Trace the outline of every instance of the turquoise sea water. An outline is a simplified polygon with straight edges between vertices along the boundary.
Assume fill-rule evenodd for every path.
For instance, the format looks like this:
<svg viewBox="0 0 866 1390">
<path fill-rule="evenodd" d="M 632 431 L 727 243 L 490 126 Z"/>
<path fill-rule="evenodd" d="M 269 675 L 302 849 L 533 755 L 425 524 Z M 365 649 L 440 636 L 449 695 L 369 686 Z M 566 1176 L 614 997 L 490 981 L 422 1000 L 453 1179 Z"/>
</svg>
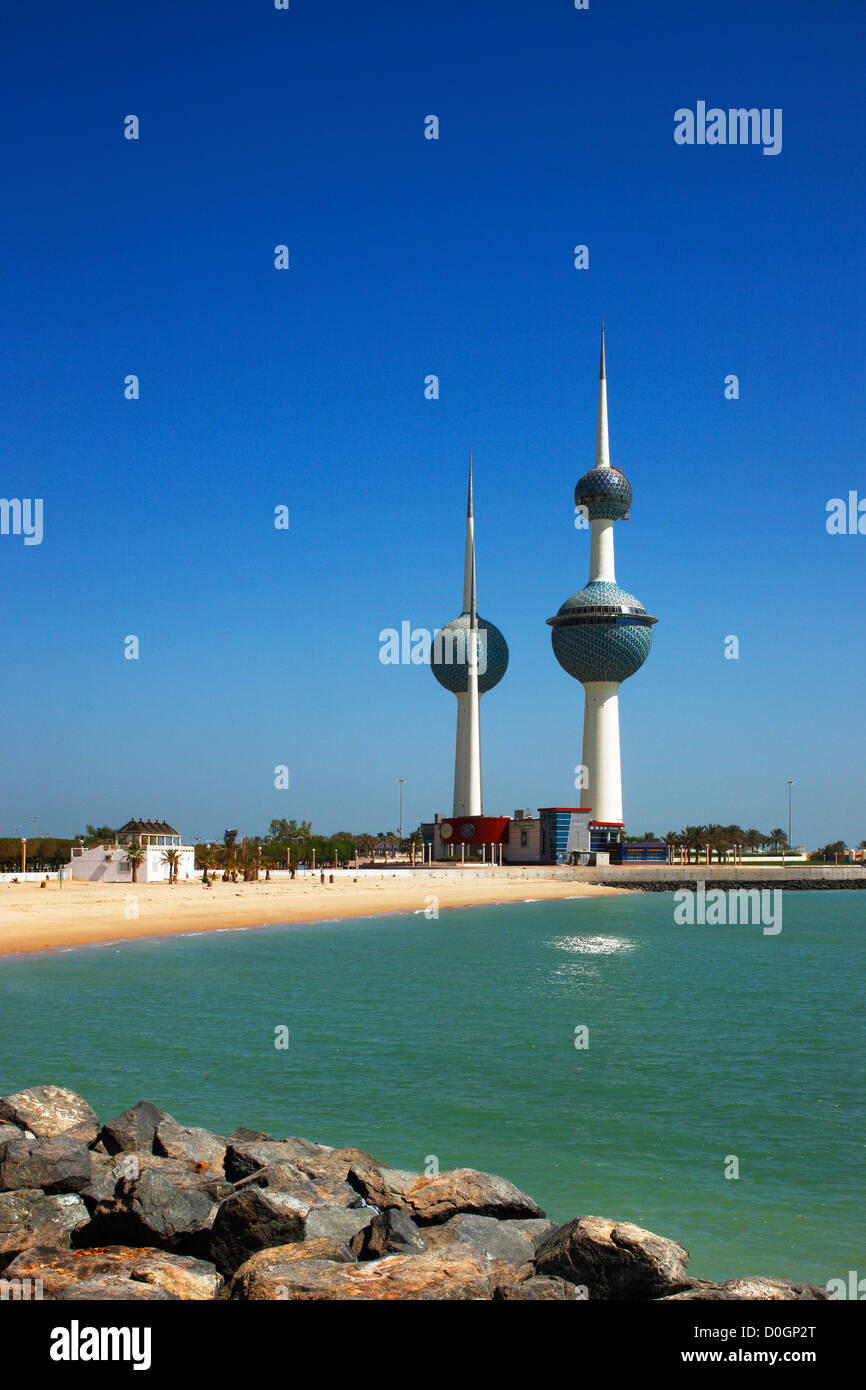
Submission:
<svg viewBox="0 0 866 1390">
<path fill-rule="evenodd" d="M 185 1122 L 225 1132 L 239 1124 L 365 1148 L 396 1165 L 422 1169 L 431 1154 L 441 1167 L 470 1166 L 504 1174 L 534 1196 L 556 1220 L 589 1213 L 630 1220 L 681 1241 L 691 1252 L 691 1270 L 707 1278 L 762 1273 L 820 1281 L 855 1268 L 866 1275 L 864 1044 L 866 1037 L 866 892 L 786 893 L 782 933 L 766 937 L 758 926 L 675 926 L 672 896 L 657 894 L 444 911 L 438 921 L 408 915 L 157 939 L 29 957 L 0 957 L 0 1095 L 40 1081 L 68 1085 L 86 1095 L 103 1119 L 147 1096 Z M 289 1050 L 274 1047 L 275 1028 L 290 1029 Z M 728 1155 L 739 1158 L 739 1180 L 723 1176 Z M 589 1028 L 588 1050 L 573 1046 L 578 1025 Z"/>
</svg>

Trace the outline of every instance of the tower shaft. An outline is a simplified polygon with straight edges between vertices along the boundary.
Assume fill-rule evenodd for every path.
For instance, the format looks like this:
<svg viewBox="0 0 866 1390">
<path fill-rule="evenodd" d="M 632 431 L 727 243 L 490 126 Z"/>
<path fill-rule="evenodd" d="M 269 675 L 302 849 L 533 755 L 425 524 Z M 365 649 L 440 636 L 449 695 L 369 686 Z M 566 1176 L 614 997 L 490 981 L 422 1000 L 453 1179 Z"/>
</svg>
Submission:
<svg viewBox="0 0 866 1390">
<path fill-rule="evenodd" d="M 621 824 L 623 819 L 618 692 L 620 683 L 609 681 L 584 682 L 585 699 L 582 762 L 587 771 L 586 784 L 581 793 L 581 807 L 592 807 L 592 820 L 608 824 Z"/>
<path fill-rule="evenodd" d="M 590 582 L 599 580 L 615 583 L 614 538 L 614 521 L 609 519 L 597 519 L 590 522 L 591 538 L 590 561 Z"/>
<path fill-rule="evenodd" d="M 481 772 L 479 697 L 473 699 L 468 691 L 457 696 L 457 725 L 453 809 L 453 816 L 478 816 L 483 815 Z"/>
<path fill-rule="evenodd" d="M 466 636 L 467 692 L 458 696 L 457 736 L 455 758 L 455 774 L 453 815 L 458 816 L 480 816 L 482 812 L 481 751 L 480 734 L 480 702 L 478 660 L 478 634 L 471 452 L 470 455 L 464 578 L 464 611 L 469 614 L 469 625 Z"/>
</svg>

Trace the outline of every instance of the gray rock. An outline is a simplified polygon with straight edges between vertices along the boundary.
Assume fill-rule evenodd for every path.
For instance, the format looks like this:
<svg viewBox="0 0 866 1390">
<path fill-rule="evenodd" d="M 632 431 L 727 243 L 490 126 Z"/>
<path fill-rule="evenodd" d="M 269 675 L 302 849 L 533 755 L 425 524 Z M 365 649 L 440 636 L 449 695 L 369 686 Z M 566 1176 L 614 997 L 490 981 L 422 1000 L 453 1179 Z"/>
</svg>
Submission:
<svg viewBox="0 0 866 1390">
<path fill-rule="evenodd" d="M 153 1142 L 153 1154 L 183 1160 L 208 1167 L 220 1177 L 224 1177 L 224 1163 L 226 1151 L 226 1141 L 205 1129 L 182 1126 L 169 1117 L 164 1117 L 157 1126 Z"/>
<path fill-rule="evenodd" d="M 330 1177 L 335 1175 L 327 1170 L 326 1160 L 331 1151 L 324 1146 L 315 1144 L 308 1140 L 290 1138 L 282 1141 L 270 1140 L 240 1140 L 230 1136 L 226 1143 L 225 1169 L 226 1177 L 236 1184 L 259 1170 L 277 1164 L 288 1164 L 295 1168 L 310 1173 L 309 1165 L 313 1164 L 313 1172 Z"/>
<path fill-rule="evenodd" d="M 63 1137 L 76 1140 L 92 1150 L 95 1145 L 100 1142 L 100 1135 L 101 1131 L 99 1123 L 94 1116 L 94 1120 L 85 1120 L 63 1132 Z"/>
<path fill-rule="evenodd" d="M 513 1284 L 499 1285 L 494 1289 L 494 1299 L 498 1301 L 585 1301 L 586 1296 L 582 1289 L 561 1278 L 550 1276 L 533 1276 Z"/>
<path fill-rule="evenodd" d="M 255 1172 L 235 1185 L 235 1190 L 240 1190 L 246 1186 L 257 1186 L 289 1191 L 313 1205 L 361 1207 L 364 1201 L 354 1188 L 347 1183 L 330 1179 L 311 1176 L 288 1162 L 271 1164 Z"/>
<path fill-rule="evenodd" d="M 427 1245 L 419 1228 L 407 1213 L 398 1208 L 390 1208 L 381 1213 L 372 1208 L 368 1208 L 373 1214 L 370 1224 L 361 1230 L 350 1243 L 358 1258 L 363 1260 L 378 1259 L 391 1254 L 425 1253 Z M 426 1230 L 436 1230 L 441 1228 L 432 1227 Z"/>
<path fill-rule="evenodd" d="M 521 1266 L 535 1259 L 537 1247 L 557 1228 L 554 1222 L 537 1219 L 512 1219 L 498 1220 L 494 1218 L 461 1213 L 439 1226 L 424 1228 L 428 1247 L 433 1250 L 446 1245 L 466 1245 L 477 1255 L 494 1263 Z"/>
<path fill-rule="evenodd" d="M 150 1101 L 141 1101 L 103 1126 L 100 1138 L 108 1153 L 112 1154 L 128 1151 L 152 1152 L 157 1128 L 162 1121 L 172 1119 Z"/>
<path fill-rule="evenodd" d="M 341 1263 L 355 1263 L 355 1257 L 349 1246 L 342 1242 L 330 1240 L 312 1240 L 263 1249 L 252 1256 L 239 1267 L 229 1287 L 229 1299 L 245 1299 L 253 1296 L 260 1300 L 271 1299 L 278 1300 L 285 1297 L 283 1271 L 304 1261 Z"/>
<path fill-rule="evenodd" d="M 109 1203 L 116 1193 L 120 1180 L 135 1181 L 146 1171 L 160 1174 L 177 1187 L 205 1192 L 213 1202 L 220 1202 L 233 1191 L 232 1185 L 208 1166 L 141 1152 L 119 1153 L 109 1157 L 91 1151 L 92 1175 L 90 1184 L 82 1191 L 82 1195 L 89 1205 Z"/>
<path fill-rule="evenodd" d="M 252 1186 L 247 1186 L 233 1194 L 221 1203 L 214 1218 L 210 1236 L 210 1259 L 224 1276 L 231 1275 L 248 1259 L 258 1251 L 268 1247 L 300 1242 L 305 1239 L 305 1223 L 311 1204 L 289 1192 Z"/>
<path fill-rule="evenodd" d="M 57 1296 L 65 1286 L 106 1276 L 157 1286 L 184 1300 L 211 1301 L 217 1296 L 223 1281 L 212 1264 L 186 1256 L 155 1249 L 130 1249 L 115 1246 L 96 1250 L 81 1249 L 65 1253 L 37 1247 L 19 1256 L 9 1267 L 8 1275 L 22 1281 L 28 1278 L 33 1286 L 37 1281 L 47 1299 Z"/>
<path fill-rule="evenodd" d="M 363 1237 L 362 1233 L 369 1227 L 377 1213 L 370 1208 L 361 1207 L 352 1209 L 341 1206 L 314 1206 L 309 1210 L 305 1219 L 304 1230 L 304 1240 L 329 1240 L 348 1243 Z"/>
<path fill-rule="evenodd" d="M 236 1144 L 241 1146 L 247 1143 L 264 1143 L 277 1142 L 275 1137 L 263 1131 L 241 1126 L 232 1131 L 227 1137 L 226 1142 L 227 1146 Z"/>
<path fill-rule="evenodd" d="M 57 1136 L 13 1139 L 0 1144 L 0 1191 L 10 1191 L 27 1188 L 40 1188 L 47 1193 L 77 1192 L 85 1188 L 91 1179 L 92 1161 L 90 1150 L 83 1144 L 62 1134 Z"/>
<path fill-rule="evenodd" d="M 72 1235 L 86 1229 L 89 1219 L 89 1211 L 78 1194 L 65 1194 L 46 1196 L 40 1189 L 20 1189 L 12 1192 L 0 1193 L 0 1270 L 21 1253 L 34 1247 L 44 1247 L 68 1250 Z"/>
<path fill-rule="evenodd" d="M 197 1253 L 205 1244 L 217 1206 L 207 1193 L 197 1188 L 179 1186 L 163 1173 L 145 1167 L 139 1177 L 120 1177 L 113 1199 L 94 1205 L 87 1234 L 87 1246 L 121 1245 Z"/>
<path fill-rule="evenodd" d="M 686 1282 L 688 1252 L 675 1241 L 656 1235 L 630 1223 L 617 1223 L 606 1218 L 584 1216 L 557 1228 L 541 1243 L 536 1252 L 535 1267 L 538 1274 L 558 1276 L 570 1282 L 587 1288 L 591 1299 L 618 1300 L 657 1299 L 676 1290 Z"/>
<path fill-rule="evenodd" d="M 232 1286 L 232 1297 L 260 1301 L 284 1300 L 294 1301 L 488 1301 L 491 1296 L 488 1269 L 464 1248 L 441 1256 L 429 1254 L 397 1255 L 362 1263 L 341 1263 L 318 1259 L 288 1259 L 247 1270 Z"/>
<path fill-rule="evenodd" d="M 53 1301 L 179 1301 L 179 1296 L 169 1292 L 163 1288 L 128 1279 L 105 1275 L 64 1285 L 53 1297 Z"/>
<path fill-rule="evenodd" d="M 752 1276 L 718 1283 L 701 1280 L 689 1280 L 686 1287 L 665 1296 L 657 1301 L 722 1301 L 745 1300 L 788 1301 L 809 1301 L 828 1300 L 830 1296 L 826 1287 L 761 1276 Z"/>
<path fill-rule="evenodd" d="M 26 1089 L 0 1099 L 0 1122 L 13 1124 L 37 1137 L 47 1137 L 60 1135 L 83 1123 L 88 1123 L 98 1128 L 95 1113 L 86 1101 L 78 1094 L 66 1088 L 49 1085 L 41 1085 Z"/>
<path fill-rule="evenodd" d="M 380 1208 L 400 1207 L 408 1211 L 420 1226 L 442 1223 L 461 1212 L 507 1219 L 544 1217 L 544 1211 L 529 1197 L 504 1178 L 471 1169 L 459 1169 L 429 1176 L 409 1171 L 355 1164 L 350 1171 L 349 1180 L 367 1200 Z"/>
</svg>

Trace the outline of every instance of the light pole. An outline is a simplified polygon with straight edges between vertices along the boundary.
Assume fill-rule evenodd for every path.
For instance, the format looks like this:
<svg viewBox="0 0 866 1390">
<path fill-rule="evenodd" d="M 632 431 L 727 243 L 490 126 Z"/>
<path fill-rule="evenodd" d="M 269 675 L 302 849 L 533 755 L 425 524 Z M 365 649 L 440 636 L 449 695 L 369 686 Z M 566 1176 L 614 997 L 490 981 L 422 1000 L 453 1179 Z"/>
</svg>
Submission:
<svg viewBox="0 0 866 1390">
<path fill-rule="evenodd" d="M 403 835 L 403 788 L 405 779 L 398 779 L 400 791 L 399 793 L 400 799 L 399 832 L 399 836 L 402 841 Z"/>
<path fill-rule="evenodd" d="M 788 846 L 790 850 L 792 846 L 791 834 L 792 832 L 792 788 L 793 784 L 792 780 L 787 780 L 788 794 Z"/>
</svg>

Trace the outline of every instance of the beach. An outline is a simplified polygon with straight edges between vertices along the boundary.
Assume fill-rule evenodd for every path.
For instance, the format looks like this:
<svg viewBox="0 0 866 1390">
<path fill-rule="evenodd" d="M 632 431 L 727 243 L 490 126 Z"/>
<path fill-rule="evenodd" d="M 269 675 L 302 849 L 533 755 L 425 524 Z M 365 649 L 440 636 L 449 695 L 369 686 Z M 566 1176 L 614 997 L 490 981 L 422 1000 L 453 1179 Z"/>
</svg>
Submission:
<svg viewBox="0 0 866 1390">
<path fill-rule="evenodd" d="M 44 888 L 37 883 L 0 884 L 0 954 L 24 953 L 155 936 L 342 918 L 350 919 L 392 913 L 432 912 L 475 905 L 618 895 L 626 890 L 563 879 L 515 878 L 441 878 L 419 873 L 410 878 L 394 878 L 360 873 L 356 879 L 340 878 L 322 885 L 317 878 L 251 883 L 224 883 L 220 878 L 208 890 L 198 881 L 174 884 L 97 884 L 52 878 Z"/>
</svg>

